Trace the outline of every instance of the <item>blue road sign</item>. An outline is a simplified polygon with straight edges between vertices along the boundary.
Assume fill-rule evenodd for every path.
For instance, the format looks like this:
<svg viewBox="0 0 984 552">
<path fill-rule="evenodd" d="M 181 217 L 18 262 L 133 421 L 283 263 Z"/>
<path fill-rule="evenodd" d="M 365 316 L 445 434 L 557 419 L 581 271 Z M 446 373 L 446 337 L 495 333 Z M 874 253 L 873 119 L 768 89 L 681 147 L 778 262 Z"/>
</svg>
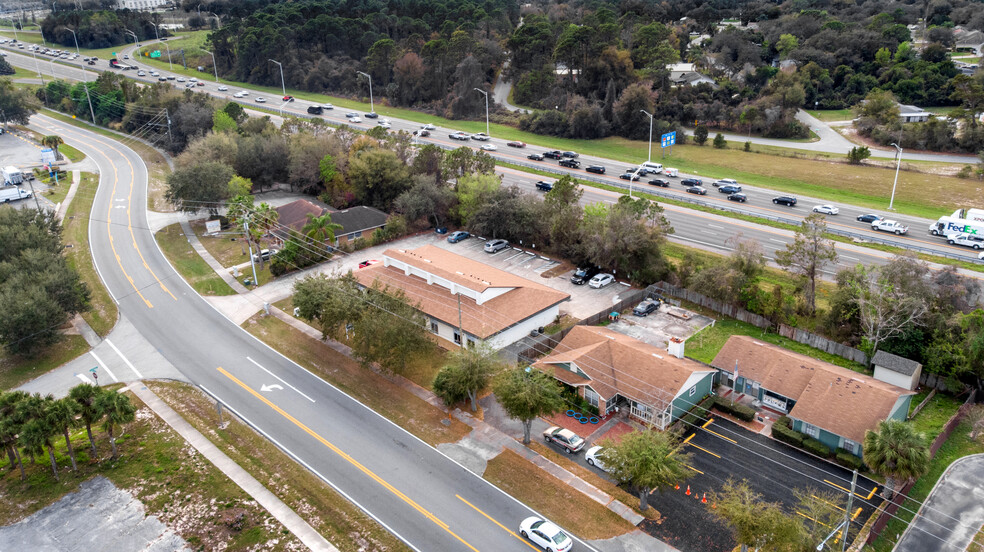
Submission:
<svg viewBox="0 0 984 552">
<path fill-rule="evenodd" d="M 661 147 L 665 148 L 666 147 L 675 145 L 676 135 L 676 131 L 664 134 L 661 137 Z"/>
</svg>

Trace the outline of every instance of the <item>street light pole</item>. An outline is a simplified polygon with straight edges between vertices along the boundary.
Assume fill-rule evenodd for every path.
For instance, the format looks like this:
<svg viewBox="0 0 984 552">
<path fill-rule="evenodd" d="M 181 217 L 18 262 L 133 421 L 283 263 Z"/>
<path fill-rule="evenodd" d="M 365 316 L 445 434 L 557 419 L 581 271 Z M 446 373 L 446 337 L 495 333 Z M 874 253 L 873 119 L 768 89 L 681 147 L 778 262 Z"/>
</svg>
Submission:
<svg viewBox="0 0 984 552">
<path fill-rule="evenodd" d="M 487 126 L 486 135 L 490 136 L 489 121 L 488 93 L 484 90 L 477 88 L 473 89 L 481 93 L 485 96 L 485 100 L 486 122 L 486 128 Z"/>
<path fill-rule="evenodd" d="M 902 149 L 900 146 L 895 143 L 890 144 L 897 149 L 897 167 L 893 184 L 892 192 L 890 201 L 889 210 L 893 210 L 894 197 L 896 189 L 901 161 Z"/>
<path fill-rule="evenodd" d="M 168 46 L 167 42 L 162 42 L 165 46 L 168 55 L 169 69 L 173 71 L 173 66 L 169 49 L 169 44 Z M 157 31 L 159 24 L 155 24 L 155 33 L 157 33 L 157 36 L 159 42 L 160 40 L 159 34 Z M 213 62 L 214 64 L 214 59 Z"/>
<path fill-rule="evenodd" d="M 90 112 L 92 119 L 93 124 L 97 124 L 94 113 L 94 109 L 91 101 L 91 97 L 89 92 L 87 78 L 84 65 L 82 67 L 84 90 L 85 88 L 88 103 L 90 108 Z M 77 55 L 81 56 L 78 44 L 76 32 L 71 29 L 65 29 L 73 34 L 73 38 L 76 46 L 77 51 Z"/>
<path fill-rule="evenodd" d="M 211 52 L 206 50 L 201 50 L 211 55 L 213 62 L 213 69 L 215 76 L 215 81 L 218 82 L 218 80 L 216 62 L 215 58 L 214 53 Z"/>
<path fill-rule="evenodd" d="M 369 82 L 370 95 L 371 113 L 375 113 L 374 110 L 374 104 L 372 90 L 372 82 L 371 75 L 361 71 L 357 71 L 358 74 L 367 77 Z"/>
<path fill-rule="evenodd" d="M 277 64 L 280 69 L 282 84 L 283 95 L 286 96 L 286 93 L 284 77 L 283 71 L 281 63 L 275 60 L 271 59 L 268 60 L 276 64 Z M 213 58 L 213 66 L 214 64 L 214 56 Z"/>
<path fill-rule="evenodd" d="M 639 110 L 643 113 L 649 116 L 650 120 L 649 141 L 649 149 L 648 153 L 647 162 L 651 162 L 652 144 L 652 137 L 654 118 L 652 114 L 645 110 Z"/>
</svg>

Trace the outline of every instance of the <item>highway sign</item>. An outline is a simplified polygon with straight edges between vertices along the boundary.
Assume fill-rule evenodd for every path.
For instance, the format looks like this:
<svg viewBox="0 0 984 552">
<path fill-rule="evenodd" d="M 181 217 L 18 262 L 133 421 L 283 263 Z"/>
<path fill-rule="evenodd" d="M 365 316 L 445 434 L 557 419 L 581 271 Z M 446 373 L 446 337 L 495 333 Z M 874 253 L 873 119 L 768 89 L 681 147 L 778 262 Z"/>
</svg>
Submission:
<svg viewBox="0 0 984 552">
<path fill-rule="evenodd" d="M 154 58 L 160 58 L 161 56 L 161 52 L 158 50 L 154 50 L 156 51 L 151 52 L 149 57 Z"/>
<path fill-rule="evenodd" d="M 664 134 L 661 137 L 661 147 L 665 148 L 666 147 L 675 145 L 676 135 L 676 131 Z"/>
</svg>

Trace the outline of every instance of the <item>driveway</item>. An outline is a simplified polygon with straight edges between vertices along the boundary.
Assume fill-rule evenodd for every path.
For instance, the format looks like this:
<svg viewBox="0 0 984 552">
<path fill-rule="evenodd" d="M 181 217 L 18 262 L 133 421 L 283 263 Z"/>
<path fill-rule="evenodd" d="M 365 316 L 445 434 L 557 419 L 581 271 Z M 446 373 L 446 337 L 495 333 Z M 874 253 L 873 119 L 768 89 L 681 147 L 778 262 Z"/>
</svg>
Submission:
<svg viewBox="0 0 984 552">
<path fill-rule="evenodd" d="M 685 340 L 700 330 L 714 322 L 711 318 L 691 312 L 669 304 L 664 304 L 658 310 L 645 317 L 634 316 L 630 311 L 626 311 L 617 322 L 609 324 L 608 328 L 654 346 L 666 349 L 670 336 Z"/>
<path fill-rule="evenodd" d="M 961 552 L 967 549 L 974 537 L 984 523 L 984 453 L 958 459 L 949 466 L 919 510 L 917 515 L 908 527 L 892 552 L 922 552 L 930 550 Z"/>
</svg>

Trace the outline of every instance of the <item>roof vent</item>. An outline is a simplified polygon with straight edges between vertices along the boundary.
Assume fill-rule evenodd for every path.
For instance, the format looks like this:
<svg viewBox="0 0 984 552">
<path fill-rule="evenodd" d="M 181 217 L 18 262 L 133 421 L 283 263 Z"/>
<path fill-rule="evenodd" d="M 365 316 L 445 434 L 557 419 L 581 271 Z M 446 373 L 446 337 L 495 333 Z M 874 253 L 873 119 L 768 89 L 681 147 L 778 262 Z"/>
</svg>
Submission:
<svg viewBox="0 0 984 552">
<path fill-rule="evenodd" d="M 654 353 L 652 353 L 652 357 L 653 356 L 659 359 L 664 359 L 664 357 L 658 354 Z"/>
<path fill-rule="evenodd" d="M 462 272 L 458 271 L 456 271 L 456 274 L 461 275 L 463 276 L 464 274 Z"/>
<path fill-rule="evenodd" d="M 753 340 L 753 344 L 760 346 L 764 346 L 764 344 L 760 342 L 754 341 Z"/>
</svg>

